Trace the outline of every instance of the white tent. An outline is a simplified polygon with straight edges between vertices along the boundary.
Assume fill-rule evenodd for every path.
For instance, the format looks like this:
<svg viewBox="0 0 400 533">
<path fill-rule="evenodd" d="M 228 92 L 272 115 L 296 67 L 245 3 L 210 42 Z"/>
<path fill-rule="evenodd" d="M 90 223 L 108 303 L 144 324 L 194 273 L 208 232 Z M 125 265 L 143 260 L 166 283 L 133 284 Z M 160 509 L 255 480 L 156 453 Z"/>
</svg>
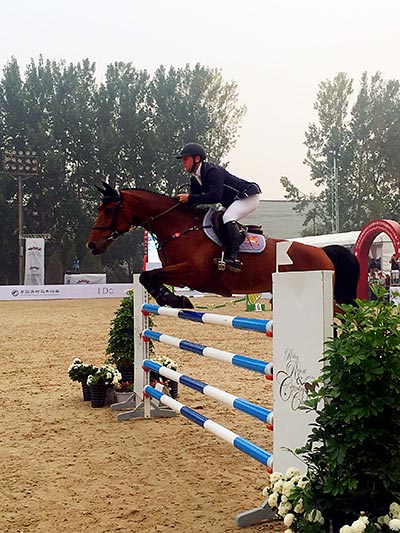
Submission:
<svg viewBox="0 0 400 533">
<path fill-rule="evenodd" d="M 339 233 L 288 239 L 294 241 L 314 246 L 321 247 L 336 244 L 344 246 L 352 250 L 361 231 L 350 231 L 352 232 Z M 389 237 L 384 233 L 380 233 L 375 239 L 371 247 L 369 254 L 370 258 L 381 259 L 381 267 L 384 274 L 390 273 L 390 259 L 394 251 L 394 247 Z"/>
</svg>

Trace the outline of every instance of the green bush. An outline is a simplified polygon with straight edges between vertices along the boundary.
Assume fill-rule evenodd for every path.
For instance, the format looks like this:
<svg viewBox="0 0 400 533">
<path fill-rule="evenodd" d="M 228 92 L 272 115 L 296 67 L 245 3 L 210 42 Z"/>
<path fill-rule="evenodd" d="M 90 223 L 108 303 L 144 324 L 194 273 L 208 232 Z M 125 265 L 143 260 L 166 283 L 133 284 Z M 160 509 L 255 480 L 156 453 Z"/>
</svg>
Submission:
<svg viewBox="0 0 400 533">
<path fill-rule="evenodd" d="M 122 298 L 120 305 L 115 314 L 114 318 L 111 322 L 108 344 L 105 352 L 110 356 L 108 361 L 114 364 L 119 368 L 126 368 L 130 366 L 134 363 L 133 323 L 133 291 L 130 291 L 127 297 Z"/>
<path fill-rule="evenodd" d="M 306 510 L 319 509 L 325 519 L 326 529 L 331 521 L 339 526 L 352 521 L 363 510 L 372 521 L 387 513 L 392 501 L 400 501 L 400 312 L 392 305 L 383 302 L 381 293 L 380 298 L 370 302 L 357 300 L 356 307 L 341 305 L 343 314 L 337 315 L 334 327 L 335 335 L 328 343 L 323 359 L 324 367 L 315 392 L 310 393 L 306 406 L 317 413 L 316 422 L 305 446 L 297 451 L 307 464 L 310 481 L 304 490 L 298 490 L 297 497 L 301 497 Z M 366 531 L 379 531 L 371 525 Z"/>
<path fill-rule="evenodd" d="M 111 322 L 108 344 L 106 350 L 106 354 L 110 356 L 107 360 L 108 363 L 116 365 L 119 368 L 130 368 L 134 363 L 134 354 L 133 327 L 133 311 L 134 297 L 133 290 L 130 290 L 128 296 L 122 298 L 120 305 L 115 314 L 114 318 Z M 153 352 L 153 345 L 150 341 L 150 352 Z M 152 326 L 152 320 L 149 315 L 149 325 Z"/>
</svg>

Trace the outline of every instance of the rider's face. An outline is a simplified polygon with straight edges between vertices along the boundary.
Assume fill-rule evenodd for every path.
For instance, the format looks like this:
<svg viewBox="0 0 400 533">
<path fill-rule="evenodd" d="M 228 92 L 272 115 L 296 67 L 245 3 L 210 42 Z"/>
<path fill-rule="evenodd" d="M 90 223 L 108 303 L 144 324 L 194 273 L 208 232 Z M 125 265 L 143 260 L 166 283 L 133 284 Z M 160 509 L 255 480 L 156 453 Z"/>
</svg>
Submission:
<svg viewBox="0 0 400 533">
<path fill-rule="evenodd" d="M 194 162 L 199 163 L 200 161 L 199 155 L 194 157 L 190 155 L 188 155 L 181 158 L 183 168 L 188 172 L 191 172 Z"/>
</svg>

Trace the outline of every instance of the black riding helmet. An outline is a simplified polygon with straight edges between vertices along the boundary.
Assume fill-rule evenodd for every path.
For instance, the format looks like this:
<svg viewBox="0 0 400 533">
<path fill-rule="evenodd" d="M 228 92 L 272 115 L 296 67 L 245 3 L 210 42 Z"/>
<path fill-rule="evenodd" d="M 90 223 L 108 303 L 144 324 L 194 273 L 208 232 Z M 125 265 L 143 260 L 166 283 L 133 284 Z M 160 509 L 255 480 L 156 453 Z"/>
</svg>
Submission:
<svg viewBox="0 0 400 533">
<path fill-rule="evenodd" d="M 185 144 L 182 149 L 180 154 L 175 158 L 177 159 L 181 159 L 185 156 L 191 156 L 196 157 L 194 156 L 198 155 L 202 161 L 206 159 L 206 153 L 204 147 L 200 144 L 192 142 Z"/>
</svg>

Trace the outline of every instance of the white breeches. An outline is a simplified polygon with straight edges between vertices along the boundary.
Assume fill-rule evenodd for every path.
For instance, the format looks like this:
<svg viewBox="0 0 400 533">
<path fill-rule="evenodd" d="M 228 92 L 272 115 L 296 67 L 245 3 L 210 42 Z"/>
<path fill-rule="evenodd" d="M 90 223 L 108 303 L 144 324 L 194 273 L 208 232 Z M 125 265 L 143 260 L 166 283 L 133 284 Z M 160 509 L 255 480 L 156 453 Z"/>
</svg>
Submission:
<svg viewBox="0 0 400 533">
<path fill-rule="evenodd" d="M 226 210 L 223 216 L 223 220 L 224 224 L 231 221 L 238 221 L 245 217 L 251 213 L 256 209 L 260 202 L 261 194 L 255 194 L 257 195 L 252 195 L 246 198 L 234 201 Z"/>
</svg>

